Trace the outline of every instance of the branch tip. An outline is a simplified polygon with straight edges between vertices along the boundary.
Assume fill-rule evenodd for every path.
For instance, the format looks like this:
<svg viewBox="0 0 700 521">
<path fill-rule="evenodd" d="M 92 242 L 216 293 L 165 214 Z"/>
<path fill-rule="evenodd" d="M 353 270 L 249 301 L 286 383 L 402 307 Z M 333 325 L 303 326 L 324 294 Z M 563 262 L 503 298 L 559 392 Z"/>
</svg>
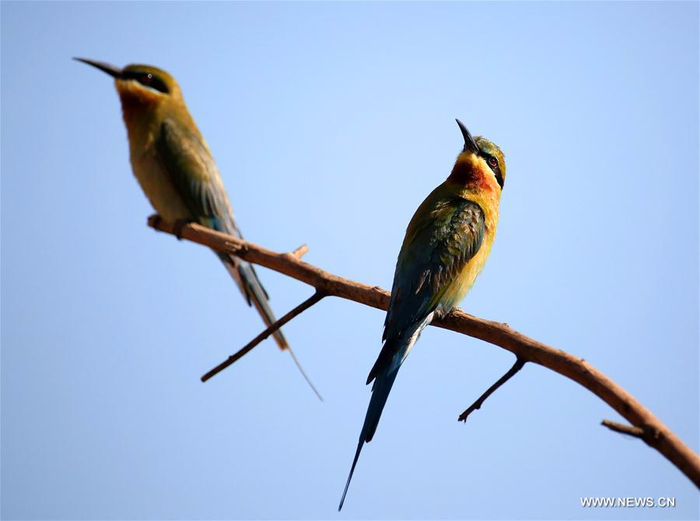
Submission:
<svg viewBox="0 0 700 521">
<path fill-rule="evenodd" d="M 312 296 L 300 304 L 268 327 L 242 348 L 201 377 L 201 381 L 205 382 L 237 361 L 244 356 L 264 340 L 287 323 L 307 309 L 311 307 L 326 296 L 325 292 L 316 291 Z M 312 388 L 318 394 L 312 384 Z"/>
<path fill-rule="evenodd" d="M 619 423 L 608 420 L 603 420 L 600 424 L 613 431 L 631 436 L 641 439 L 647 443 L 659 440 L 661 436 L 661 432 L 657 429 L 650 425 L 645 425 L 642 427 L 632 426 Z"/>
<path fill-rule="evenodd" d="M 153 214 L 148 217 L 148 218 L 147 222 L 148 226 L 153 228 L 157 231 L 160 231 L 160 224 L 162 223 L 162 219 L 160 215 L 158 214 Z"/>
<path fill-rule="evenodd" d="M 479 410 L 487 398 L 500 387 L 504 384 L 522 369 L 526 362 L 523 358 L 517 357 L 515 364 L 496 382 L 488 389 L 470 406 L 458 417 L 458 421 L 466 422 L 469 415 L 476 410 Z"/>
<path fill-rule="evenodd" d="M 301 259 L 309 250 L 309 246 L 308 248 L 307 244 L 302 244 L 297 248 L 291 252 L 290 251 L 291 255 L 292 255 L 298 259 Z"/>
</svg>

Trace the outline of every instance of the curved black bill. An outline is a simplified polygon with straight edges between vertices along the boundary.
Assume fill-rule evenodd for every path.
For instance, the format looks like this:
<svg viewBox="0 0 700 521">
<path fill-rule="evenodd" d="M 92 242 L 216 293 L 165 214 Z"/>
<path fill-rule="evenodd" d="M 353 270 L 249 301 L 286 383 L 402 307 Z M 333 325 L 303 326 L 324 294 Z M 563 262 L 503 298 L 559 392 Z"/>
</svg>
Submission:
<svg viewBox="0 0 700 521">
<path fill-rule="evenodd" d="M 121 78 L 123 73 L 122 69 L 107 63 L 88 59 L 75 57 L 73 59 L 87 64 L 92 66 L 108 74 L 113 77 L 117 78 Z"/>
<path fill-rule="evenodd" d="M 455 119 L 464 137 L 465 143 L 463 151 L 469 151 L 473 153 L 478 154 L 479 152 L 479 148 L 471 134 L 463 123 L 459 119 Z"/>
</svg>

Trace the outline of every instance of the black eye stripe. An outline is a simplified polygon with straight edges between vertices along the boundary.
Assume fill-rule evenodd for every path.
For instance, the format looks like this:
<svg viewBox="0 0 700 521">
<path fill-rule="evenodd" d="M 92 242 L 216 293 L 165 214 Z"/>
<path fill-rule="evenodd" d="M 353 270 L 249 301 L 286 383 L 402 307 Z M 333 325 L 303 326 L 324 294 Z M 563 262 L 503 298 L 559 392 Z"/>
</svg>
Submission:
<svg viewBox="0 0 700 521">
<path fill-rule="evenodd" d="M 141 84 L 163 93 L 169 93 L 167 85 L 156 75 L 149 72 L 130 71 L 123 74 L 123 78 L 137 81 Z"/>
<path fill-rule="evenodd" d="M 500 168 L 496 168 L 498 169 L 494 172 L 495 174 L 496 179 L 502 190 L 504 186 L 504 180 L 500 171 Z"/>
<path fill-rule="evenodd" d="M 492 165 L 493 167 L 498 166 L 498 160 L 495 156 L 482 152 L 481 156 L 483 157 L 490 166 Z"/>
<path fill-rule="evenodd" d="M 482 152 L 481 156 L 485 159 L 488 165 L 493 172 L 498 183 L 502 190 L 504 185 L 504 180 L 500 169 L 500 165 L 498 160 L 495 156 Z"/>
</svg>

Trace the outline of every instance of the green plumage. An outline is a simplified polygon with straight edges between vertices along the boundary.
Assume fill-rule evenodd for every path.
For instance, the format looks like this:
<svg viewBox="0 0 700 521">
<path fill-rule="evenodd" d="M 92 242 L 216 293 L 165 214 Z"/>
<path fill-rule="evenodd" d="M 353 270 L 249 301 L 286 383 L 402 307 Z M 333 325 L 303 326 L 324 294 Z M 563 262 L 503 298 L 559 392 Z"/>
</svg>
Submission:
<svg viewBox="0 0 700 521">
<path fill-rule="evenodd" d="M 121 69 L 109 64 L 85 59 L 77 59 L 101 70 L 114 78 L 120 98 L 129 140 L 131 162 L 134 174 L 153 207 L 162 218 L 173 223 L 191 221 L 242 239 L 240 231 L 235 221 L 227 193 L 211 153 L 187 108 L 179 86 L 173 77 L 163 70 L 147 65 L 134 64 Z M 254 305 L 268 327 L 277 321 L 268 301 L 269 297 L 251 264 L 235 256 L 216 252 L 250 305 Z M 321 398 L 292 353 L 282 331 L 278 329 L 272 335 L 280 348 L 289 350 L 295 362 L 313 390 Z"/>
<path fill-rule="evenodd" d="M 373 439 L 383 410 L 400 368 L 422 331 L 433 319 L 451 312 L 468 292 L 488 256 L 494 237 L 498 216 L 499 199 L 505 176 L 505 166 L 502 152 L 491 142 L 483 138 L 473 138 L 466 128 L 458 121 L 465 139 L 465 146 L 447 180 L 430 193 L 416 211 L 408 227 L 397 262 L 383 337 L 384 345 L 367 379 L 367 384 L 374 382 L 371 397 L 350 471 L 339 507 L 342 508 L 363 445 Z"/>
</svg>

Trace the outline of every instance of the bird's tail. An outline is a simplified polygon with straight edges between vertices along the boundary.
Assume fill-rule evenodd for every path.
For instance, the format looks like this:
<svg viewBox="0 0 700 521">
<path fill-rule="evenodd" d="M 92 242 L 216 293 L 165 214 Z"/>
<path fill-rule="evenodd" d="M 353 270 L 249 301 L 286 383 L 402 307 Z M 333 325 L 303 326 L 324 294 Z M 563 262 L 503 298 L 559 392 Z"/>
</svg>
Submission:
<svg viewBox="0 0 700 521">
<path fill-rule="evenodd" d="M 269 296 L 260 281 L 252 265 L 245 261 L 223 254 L 217 254 L 220 258 L 243 294 L 249 305 L 254 305 L 267 327 L 273 325 L 277 320 L 269 304 Z M 281 329 L 277 329 L 273 334 L 274 339 L 280 349 L 288 351 L 301 374 L 318 398 L 322 401 L 324 400 L 304 370 L 287 341 Z"/>
<path fill-rule="evenodd" d="M 359 456 L 364 443 L 371 441 L 376 431 L 380 418 L 397 375 L 399 367 L 394 368 L 388 367 L 378 374 L 375 380 L 372 390 L 372 394 L 360 436 L 353 462 L 338 509 L 339 511 L 342 509 L 351 480 L 352 479 Z"/>
<path fill-rule="evenodd" d="M 372 440 L 375 433 L 382 413 L 399 370 L 422 331 L 433 319 L 434 314 L 432 311 L 419 322 L 415 324 L 400 338 L 388 338 L 385 342 L 379 357 L 370 372 L 367 383 L 374 381 L 372 389 L 372 394 L 349 475 L 345 487 L 338 510 L 342 509 L 349 486 L 363 445 Z"/>
</svg>

